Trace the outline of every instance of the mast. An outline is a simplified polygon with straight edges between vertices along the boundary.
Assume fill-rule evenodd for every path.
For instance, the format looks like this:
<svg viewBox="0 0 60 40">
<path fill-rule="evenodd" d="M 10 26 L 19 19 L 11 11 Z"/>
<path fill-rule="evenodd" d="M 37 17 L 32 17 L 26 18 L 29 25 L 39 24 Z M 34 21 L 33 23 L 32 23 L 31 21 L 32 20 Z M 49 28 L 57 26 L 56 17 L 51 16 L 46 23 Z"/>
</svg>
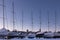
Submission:
<svg viewBox="0 0 60 40">
<path fill-rule="evenodd" d="M 32 30 L 30 31 L 33 31 L 33 12 L 31 10 L 31 21 L 32 25 L 31 23 Z"/>
<path fill-rule="evenodd" d="M 57 16 L 56 12 L 55 10 L 55 33 L 57 29 L 56 20 L 56 14 Z"/>
<path fill-rule="evenodd" d="M 6 21 L 8 30 L 9 29 L 8 24 L 8 16 L 6 14 Z"/>
<path fill-rule="evenodd" d="M 23 9 L 22 11 L 22 32 L 23 30 Z"/>
<path fill-rule="evenodd" d="M 39 18 L 40 22 L 39 25 L 40 23 L 40 27 L 39 31 L 41 32 L 41 9 L 40 11 L 39 15 L 40 13 Z"/>
<path fill-rule="evenodd" d="M 13 12 L 13 31 L 15 29 L 15 25 L 14 16 L 14 0 L 13 0 L 12 4 Z"/>
<path fill-rule="evenodd" d="M 48 17 L 48 32 L 49 30 L 49 11 L 47 11 Z"/>
<path fill-rule="evenodd" d="M 4 12 L 4 0 L 3 1 L 3 28 L 5 28 L 5 20 L 4 15 L 5 17 Z"/>
</svg>

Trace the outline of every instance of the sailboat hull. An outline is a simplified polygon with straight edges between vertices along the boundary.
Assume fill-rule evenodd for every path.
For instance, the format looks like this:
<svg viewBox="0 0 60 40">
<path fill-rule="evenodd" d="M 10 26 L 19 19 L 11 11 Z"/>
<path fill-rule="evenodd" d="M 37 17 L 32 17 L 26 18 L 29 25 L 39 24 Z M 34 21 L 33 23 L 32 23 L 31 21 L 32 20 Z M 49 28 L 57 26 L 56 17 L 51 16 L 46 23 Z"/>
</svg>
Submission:
<svg viewBox="0 0 60 40">
<path fill-rule="evenodd" d="M 24 38 L 26 37 L 24 36 L 19 36 L 19 38 L 23 39 Z"/>
<path fill-rule="evenodd" d="M 54 37 L 52 38 L 60 38 L 60 33 L 54 33 Z"/>
<path fill-rule="evenodd" d="M 7 39 L 16 38 L 19 36 L 8 36 Z"/>
<path fill-rule="evenodd" d="M 48 32 L 44 34 L 44 38 L 53 38 L 54 37 L 54 33 L 50 32 Z"/>
<path fill-rule="evenodd" d="M 38 34 L 37 33 L 36 38 L 40 38 L 43 37 L 44 34 Z"/>
<path fill-rule="evenodd" d="M 36 34 L 35 36 L 35 33 L 29 33 L 28 36 L 28 38 L 32 38 L 30 39 L 35 38 Z"/>
</svg>

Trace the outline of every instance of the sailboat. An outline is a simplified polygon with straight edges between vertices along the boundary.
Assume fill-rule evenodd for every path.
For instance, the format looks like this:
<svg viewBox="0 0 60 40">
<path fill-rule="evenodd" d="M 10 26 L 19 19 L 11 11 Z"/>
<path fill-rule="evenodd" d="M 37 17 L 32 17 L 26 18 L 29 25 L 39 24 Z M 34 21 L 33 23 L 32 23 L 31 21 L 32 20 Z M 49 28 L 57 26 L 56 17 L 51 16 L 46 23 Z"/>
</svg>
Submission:
<svg viewBox="0 0 60 40">
<path fill-rule="evenodd" d="M 54 38 L 60 38 L 60 32 L 55 31 L 57 30 L 57 23 L 56 25 L 57 20 L 56 17 L 57 19 L 57 14 L 55 10 L 55 27 Z"/>
<path fill-rule="evenodd" d="M 19 36 L 19 32 L 14 28 L 15 26 L 14 15 L 14 1 L 12 2 L 13 10 L 13 31 L 10 31 L 8 35 L 8 39 L 13 38 L 17 38 Z"/>
<path fill-rule="evenodd" d="M 44 32 L 38 31 L 36 34 L 36 38 L 42 38 L 44 36 Z"/>
<path fill-rule="evenodd" d="M 10 31 L 5 28 L 5 19 L 4 15 L 5 17 L 4 12 L 4 0 L 3 1 L 3 27 L 4 28 L 0 29 L 0 38 L 7 38 L 9 32 Z"/>
<path fill-rule="evenodd" d="M 27 32 L 23 31 L 23 17 L 24 19 L 23 14 L 23 9 L 22 12 L 22 31 L 20 31 L 19 38 L 23 39 L 24 38 L 25 38 L 27 34 L 25 33 Z"/>
<path fill-rule="evenodd" d="M 35 38 L 35 32 L 33 32 L 33 13 L 31 11 L 31 16 L 32 26 L 31 24 L 32 28 L 32 29 L 27 36 L 29 37 L 27 38 Z"/>
<path fill-rule="evenodd" d="M 53 38 L 54 37 L 54 33 L 50 31 L 49 30 L 49 22 L 50 24 L 49 19 L 49 12 L 47 12 L 48 14 L 48 31 L 44 33 L 44 38 Z"/>
<path fill-rule="evenodd" d="M 39 14 L 40 14 L 39 17 L 40 21 L 39 25 L 40 23 L 40 28 L 38 32 L 37 30 L 36 37 L 36 38 L 40 38 L 43 37 L 44 33 L 45 32 L 41 32 L 41 10 Z"/>
<path fill-rule="evenodd" d="M 60 32 L 54 32 L 54 37 L 52 38 L 60 38 Z"/>
</svg>

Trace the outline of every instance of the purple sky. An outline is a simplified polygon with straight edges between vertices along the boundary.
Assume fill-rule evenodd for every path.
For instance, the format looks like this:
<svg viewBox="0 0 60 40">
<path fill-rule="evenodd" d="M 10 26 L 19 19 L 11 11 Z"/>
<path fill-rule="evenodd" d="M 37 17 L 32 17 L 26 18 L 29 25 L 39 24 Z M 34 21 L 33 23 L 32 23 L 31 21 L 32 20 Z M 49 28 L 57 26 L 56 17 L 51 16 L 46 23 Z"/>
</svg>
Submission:
<svg viewBox="0 0 60 40">
<path fill-rule="evenodd" d="M 15 18 L 14 16 L 15 20 L 15 29 L 20 30 L 22 30 L 22 9 L 23 11 L 24 16 L 23 14 L 24 18 L 23 20 L 24 24 L 23 22 L 24 26 L 23 24 L 23 30 L 29 29 L 30 31 L 32 27 L 31 26 L 31 9 L 33 12 L 33 24 L 34 22 L 33 27 L 34 32 L 35 31 L 39 30 L 39 29 L 40 23 L 39 25 L 40 19 L 39 20 L 40 13 L 40 9 L 41 11 L 41 27 L 42 31 L 45 31 L 49 29 L 47 29 L 48 27 L 48 16 L 47 9 L 49 12 L 49 23 L 50 21 L 49 25 L 49 27 L 50 25 L 49 30 L 53 30 L 54 32 L 55 28 L 55 10 L 56 12 L 57 16 L 56 14 L 57 18 L 56 20 L 57 22 L 56 21 L 57 26 L 57 30 L 59 30 L 60 26 L 60 0 L 14 0 L 14 5 L 15 9 L 14 7 L 15 14 Z M 9 29 L 12 30 L 13 29 L 12 22 L 12 16 L 13 18 L 12 13 L 12 9 L 13 11 L 12 6 L 12 0 L 4 0 L 4 5 L 6 6 L 5 9 L 5 13 L 4 11 L 5 15 L 5 18 L 8 18 L 6 19 L 5 20 L 5 26 L 8 30 Z M 2 0 L 0 0 L 0 30 L 2 28 L 2 24 L 3 20 L 2 22 L 3 18 L 2 20 L 3 15 L 2 17 L 3 11 L 2 13 L 2 8 L 1 3 L 2 5 Z M 8 20 L 8 23 L 7 25 L 7 21 Z M 8 28 L 7 27 L 8 24 L 8 27 Z"/>
</svg>

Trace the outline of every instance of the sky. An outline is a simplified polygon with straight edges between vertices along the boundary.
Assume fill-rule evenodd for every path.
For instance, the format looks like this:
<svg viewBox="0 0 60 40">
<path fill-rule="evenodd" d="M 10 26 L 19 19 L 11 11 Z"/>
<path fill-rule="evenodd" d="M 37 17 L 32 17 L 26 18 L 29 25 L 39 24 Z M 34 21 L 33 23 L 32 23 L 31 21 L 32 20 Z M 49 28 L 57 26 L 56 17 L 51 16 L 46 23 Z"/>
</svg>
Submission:
<svg viewBox="0 0 60 40">
<path fill-rule="evenodd" d="M 28 28 L 31 32 L 32 30 L 31 22 L 32 24 L 31 17 L 31 10 L 33 14 L 33 31 L 38 31 L 40 28 L 40 20 L 41 22 L 41 30 L 44 31 L 48 31 L 48 12 L 49 14 L 49 30 L 51 31 L 55 31 L 55 11 L 56 13 L 56 27 L 58 28 L 56 28 L 58 32 L 60 29 L 60 0 L 14 0 L 14 15 L 15 26 L 14 27 L 16 30 L 20 30 L 21 32 L 22 28 L 22 10 L 23 12 L 23 31 L 26 31 Z M 13 12 L 12 14 L 13 9 L 12 6 L 12 2 L 13 0 L 4 0 L 4 6 L 5 4 L 4 11 L 5 16 L 4 14 L 5 20 L 5 28 L 11 30 L 13 30 L 13 15 L 12 16 Z M 2 14 L 3 16 L 2 4 L 2 0 L 0 0 L 0 29 L 3 28 L 3 22 L 2 19 L 3 21 L 3 17 Z M 41 13 L 41 19 L 40 19 L 39 15 L 40 16 Z"/>
</svg>

